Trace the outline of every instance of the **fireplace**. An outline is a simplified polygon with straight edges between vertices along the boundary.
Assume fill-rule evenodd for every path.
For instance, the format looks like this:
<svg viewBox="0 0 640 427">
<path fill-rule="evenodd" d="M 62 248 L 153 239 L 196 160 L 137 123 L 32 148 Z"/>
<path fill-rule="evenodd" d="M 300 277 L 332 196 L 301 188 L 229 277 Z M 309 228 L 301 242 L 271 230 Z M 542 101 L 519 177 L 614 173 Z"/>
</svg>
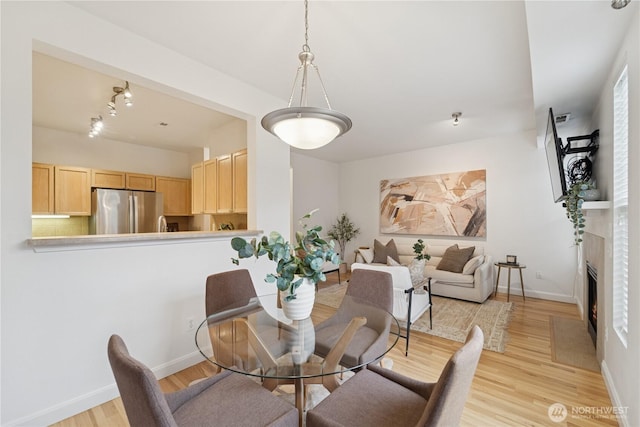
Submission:
<svg viewBox="0 0 640 427">
<path fill-rule="evenodd" d="M 587 310 L 587 328 L 595 346 L 597 346 L 597 318 L 598 314 L 597 309 L 598 309 L 597 296 L 597 269 L 593 264 L 588 261 L 586 262 L 587 278 L 587 288 L 588 294 L 587 303 L 588 301 Z"/>
</svg>

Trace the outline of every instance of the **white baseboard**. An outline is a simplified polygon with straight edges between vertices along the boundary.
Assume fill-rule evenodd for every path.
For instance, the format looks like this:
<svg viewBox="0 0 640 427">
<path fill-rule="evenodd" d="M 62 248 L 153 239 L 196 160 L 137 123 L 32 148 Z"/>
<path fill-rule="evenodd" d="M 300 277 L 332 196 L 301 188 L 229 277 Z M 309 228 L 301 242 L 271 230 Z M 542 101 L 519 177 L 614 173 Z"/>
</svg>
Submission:
<svg viewBox="0 0 640 427">
<path fill-rule="evenodd" d="M 619 408 L 624 406 L 621 401 L 616 389 L 609 370 L 606 361 L 603 360 L 601 364 L 601 372 L 605 382 L 613 407 L 617 407 Z M 617 420 L 622 427 L 630 427 L 629 421 L 626 416 L 620 416 Z"/>
<path fill-rule="evenodd" d="M 573 296 L 544 292 L 533 290 L 528 289 L 525 284 L 525 298 L 536 298 L 541 299 L 561 302 L 573 304 L 576 304 L 576 300 Z M 522 292 L 519 284 L 514 287 L 512 283 L 510 295 L 522 296 Z M 507 294 L 507 285 L 503 286 L 498 286 L 498 292 Z"/>
<path fill-rule="evenodd" d="M 37 426 L 50 425 L 89 409 L 102 404 L 119 396 L 115 382 L 105 386 L 55 405 L 30 415 L 13 420 L 3 425 L 3 427 L 32 426 Z M 156 377 L 160 379 L 173 374 L 203 361 L 203 356 L 197 351 L 161 365 L 152 369 Z"/>
</svg>

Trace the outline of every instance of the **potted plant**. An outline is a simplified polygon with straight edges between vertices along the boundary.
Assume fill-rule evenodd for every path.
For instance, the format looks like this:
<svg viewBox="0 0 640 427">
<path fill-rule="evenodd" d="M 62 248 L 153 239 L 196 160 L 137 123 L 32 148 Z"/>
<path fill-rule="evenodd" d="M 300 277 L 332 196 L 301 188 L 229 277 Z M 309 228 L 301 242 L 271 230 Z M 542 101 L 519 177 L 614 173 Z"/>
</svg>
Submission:
<svg viewBox="0 0 640 427">
<path fill-rule="evenodd" d="M 411 277 L 414 282 L 420 281 L 424 276 L 424 270 L 426 262 L 431 258 L 429 254 L 425 252 L 426 246 L 422 239 L 418 239 L 416 243 L 413 246 L 414 254 L 416 255 L 414 259 L 409 267 Z"/>
<path fill-rule="evenodd" d="M 346 253 L 346 244 L 358 235 L 360 231 L 350 220 L 345 212 L 343 213 L 332 226 L 328 233 L 328 236 L 338 242 L 338 243 L 343 260 L 340 265 L 342 273 L 346 272 L 346 263 L 343 261 Z"/>
<path fill-rule="evenodd" d="M 587 192 L 595 188 L 594 184 L 590 181 L 577 181 L 571 185 L 568 191 L 564 203 L 567 217 L 572 222 L 574 229 L 574 241 L 577 246 L 582 242 L 582 236 L 584 232 L 585 220 L 582 210 L 582 206 Z"/>
<path fill-rule="evenodd" d="M 308 317 L 313 306 L 317 282 L 327 280 L 322 270 L 326 260 L 338 265 L 341 258 L 334 251 L 335 242 L 327 241 L 320 237 L 321 226 L 308 227 L 306 221 L 317 209 L 302 217 L 300 221 L 303 231 L 296 232 L 296 246 L 294 247 L 277 232 L 273 231 L 267 236 L 249 241 L 239 237 L 234 237 L 231 241 L 231 246 L 238 253 L 238 258 L 231 258 L 234 264 L 239 265 L 239 258 L 259 257 L 267 255 L 269 259 L 276 263 L 276 272 L 267 274 L 265 281 L 269 283 L 275 283 L 280 293 L 283 310 L 288 318 L 294 320 L 300 320 Z M 299 304 L 288 304 L 295 301 Z"/>
</svg>

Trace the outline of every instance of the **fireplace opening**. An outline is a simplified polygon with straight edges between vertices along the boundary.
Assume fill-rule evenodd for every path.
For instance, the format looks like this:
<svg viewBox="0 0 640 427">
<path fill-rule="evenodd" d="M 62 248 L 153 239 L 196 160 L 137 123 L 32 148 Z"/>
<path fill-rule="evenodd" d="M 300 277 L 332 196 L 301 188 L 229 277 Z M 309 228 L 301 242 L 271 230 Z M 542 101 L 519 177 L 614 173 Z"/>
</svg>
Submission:
<svg viewBox="0 0 640 427">
<path fill-rule="evenodd" d="M 587 261 L 586 264 L 588 284 L 588 305 L 587 314 L 588 320 L 587 324 L 589 333 L 593 341 L 594 345 L 597 345 L 597 309 L 598 305 L 597 302 L 597 268 Z"/>
</svg>

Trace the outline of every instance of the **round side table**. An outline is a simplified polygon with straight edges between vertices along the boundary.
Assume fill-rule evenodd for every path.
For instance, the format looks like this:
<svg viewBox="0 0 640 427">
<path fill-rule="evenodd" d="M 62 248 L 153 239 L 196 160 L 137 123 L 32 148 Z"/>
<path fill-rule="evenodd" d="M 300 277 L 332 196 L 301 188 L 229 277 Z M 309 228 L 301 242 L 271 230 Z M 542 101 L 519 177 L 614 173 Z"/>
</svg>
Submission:
<svg viewBox="0 0 640 427">
<path fill-rule="evenodd" d="M 494 264 L 498 269 L 496 283 L 495 287 L 494 296 L 498 293 L 497 292 L 500 276 L 501 268 L 508 268 L 508 280 L 507 301 L 509 301 L 510 295 L 511 273 L 511 269 L 516 269 L 519 271 L 521 287 L 522 291 L 523 301 L 525 300 L 524 285 L 522 270 L 527 266 L 522 264 L 512 264 L 504 262 L 497 262 Z"/>
</svg>

